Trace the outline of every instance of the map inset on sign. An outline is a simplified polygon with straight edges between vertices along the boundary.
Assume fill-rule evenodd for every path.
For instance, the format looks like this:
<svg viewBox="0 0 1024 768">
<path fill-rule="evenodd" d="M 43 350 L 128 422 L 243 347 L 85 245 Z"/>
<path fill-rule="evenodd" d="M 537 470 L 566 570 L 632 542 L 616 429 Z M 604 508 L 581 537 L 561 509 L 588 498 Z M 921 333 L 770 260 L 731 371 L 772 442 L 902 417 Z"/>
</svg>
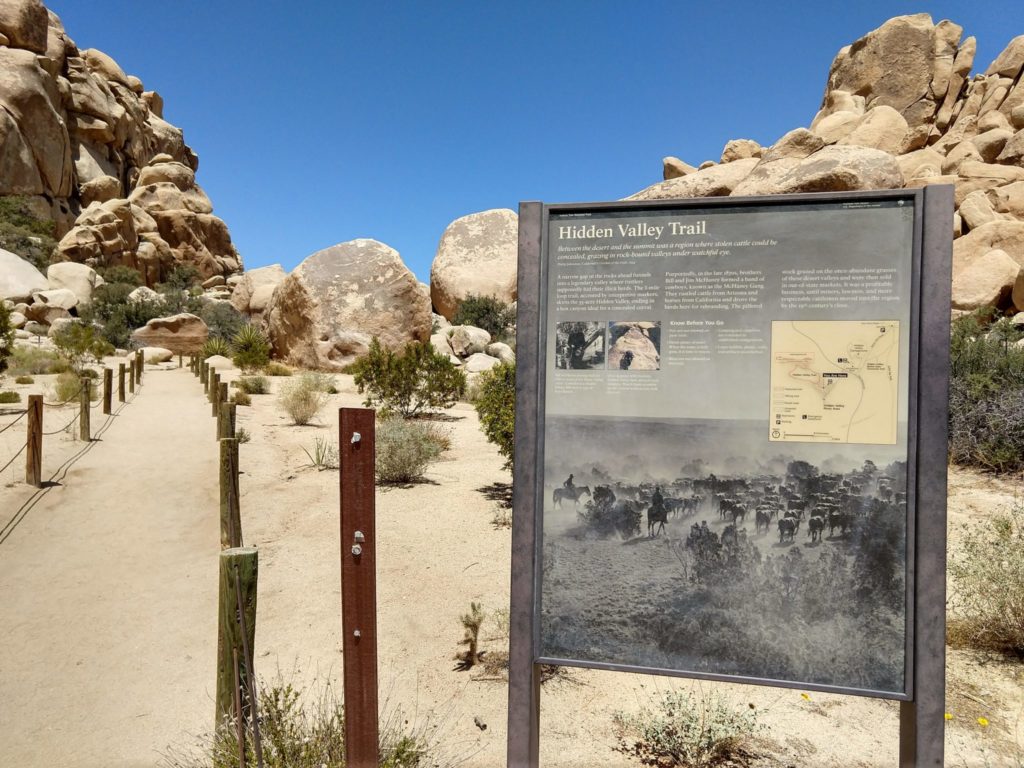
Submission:
<svg viewBox="0 0 1024 768">
<path fill-rule="evenodd" d="M 899 321 L 773 321 L 771 347 L 770 441 L 876 444 L 895 444 L 897 439 L 898 397 Z"/>
</svg>

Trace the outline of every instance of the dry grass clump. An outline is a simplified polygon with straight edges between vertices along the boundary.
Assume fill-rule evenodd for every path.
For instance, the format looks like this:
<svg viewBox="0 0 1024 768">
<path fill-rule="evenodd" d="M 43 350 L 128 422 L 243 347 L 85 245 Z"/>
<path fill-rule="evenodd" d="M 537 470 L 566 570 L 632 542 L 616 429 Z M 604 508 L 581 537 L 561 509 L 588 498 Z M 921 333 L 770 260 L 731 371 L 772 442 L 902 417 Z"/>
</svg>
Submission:
<svg viewBox="0 0 1024 768">
<path fill-rule="evenodd" d="M 1010 508 L 994 514 L 982 524 L 965 528 L 961 552 L 951 560 L 948 570 L 955 590 L 951 601 L 955 614 L 949 625 L 949 638 L 953 643 L 1024 656 L 1024 504 L 1019 502 Z"/>
<path fill-rule="evenodd" d="M 292 376 L 293 372 L 288 366 L 275 361 L 272 361 L 263 368 L 263 373 L 268 376 L 279 377 L 283 377 Z"/>
<path fill-rule="evenodd" d="M 12 391 L 0 391 L 0 404 L 12 404 L 21 402 L 21 396 L 19 393 Z"/>
<path fill-rule="evenodd" d="M 446 429 L 433 422 L 406 420 L 396 416 L 379 420 L 376 427 L 376 472 L 377 482 L 385 484 L 410 483 L 421 479 L 428 466 L 450 447 L 450 435 Z"/>
<path fill-rule="evenodd" d="M 291 418 L 295 425 L 307 425 L 327 404 L 329 390 L 333 389 L 333 378 L 321 373 L 306 373 L 291 381 L 282 384 L 279 391 L 278 402 Z"/>
<path fill-rule="evenodd" d="M 35 381 L 33 377 L 28 375 L 22 375 L 15 378 L 15 383 L 22 385 L 33 384 Z"/>
<path fill-rule="evenodd" d="M 231 400 L 237 405 L 244 406 L 251 406 L 252 401 L 250 394 L 242 390 L 240 390 L 233 393 Z"/>
<path fill-rule="evenodd" d="M 250 395 L 257 395 L 268 394 L 270 391 L 270 382 L 266 376 L 258 375 L 252 376 L 242 376 L 236 383 L 237 389 Z"/>
<path fill-rule="evenodd" d="M 72 366 L 66 359 L 49 350 L 24 346 L 18 346 L 14 350 L 8 360 L 8 372 L 13 375 L 43 375 L 60 373 L 71 370 Z"/>
</svg>

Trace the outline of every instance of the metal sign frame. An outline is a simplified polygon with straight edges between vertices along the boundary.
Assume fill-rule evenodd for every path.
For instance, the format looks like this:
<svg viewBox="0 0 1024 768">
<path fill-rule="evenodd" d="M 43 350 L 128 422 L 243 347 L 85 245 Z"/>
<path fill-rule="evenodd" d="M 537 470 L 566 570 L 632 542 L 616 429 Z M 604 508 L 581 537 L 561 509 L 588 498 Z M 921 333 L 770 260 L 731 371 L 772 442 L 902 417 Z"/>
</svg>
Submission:
<svg viewBox="0 0 1024 768">
<path fill-rule="evenodd" d="M 753 197 L 552 205 L 529 201 L 520 205 L 517 333 L 518 343 L 512 563 L 508 766 L 538 766 L 540 697 L 539 664 L 544 663 L 819 690 L 900 700 L 900 766 L 943 765 L 946 523 L 946 468 L 953 193 L 952 186 L 931 186 L 918 189 Z M 911 294 L 910 365 L 907 452 L 907 563 L 905 691 L 901 694 L 778 680 L 679 671 L 546 657 L 539 655 L 539 601 L 542 531 L 548 268 L 547 238 L 549 214 L 617 212 L 782 206 L 804 203 L 869 202 L 912 199 L 915 209 Z"/>
</svg>

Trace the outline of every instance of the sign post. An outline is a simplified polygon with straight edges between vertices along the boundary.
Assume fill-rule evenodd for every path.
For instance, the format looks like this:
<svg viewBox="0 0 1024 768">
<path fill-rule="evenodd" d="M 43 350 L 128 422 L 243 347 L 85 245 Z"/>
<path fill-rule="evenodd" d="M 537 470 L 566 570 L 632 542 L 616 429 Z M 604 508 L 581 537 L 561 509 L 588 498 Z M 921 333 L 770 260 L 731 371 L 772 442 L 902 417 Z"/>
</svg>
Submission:
<svg viewBox="0 0 1024 768">
<path fill-rule="evenodd" d="M 508 765 L 537 766 L 539 746 L 539 663 L 777 686 L 900 700 L 900 765 L 943 764 L 946 459 L 952 188 L 930 187 L 912 190 L 570 205 L 522 204 L 520 214 L 517 396 Z"/>
</svg>

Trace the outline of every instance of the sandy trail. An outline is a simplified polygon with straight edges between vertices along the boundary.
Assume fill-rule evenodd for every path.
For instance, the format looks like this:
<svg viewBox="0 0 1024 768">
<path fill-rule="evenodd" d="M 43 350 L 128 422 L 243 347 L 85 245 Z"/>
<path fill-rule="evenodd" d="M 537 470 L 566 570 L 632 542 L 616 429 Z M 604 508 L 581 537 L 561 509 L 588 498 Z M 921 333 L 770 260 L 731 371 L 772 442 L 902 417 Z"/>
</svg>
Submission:
<svg viewBox="0 0 1024 768">
<path fill-rule="evenodd" d="M 211 726 L 215 652 L 218 531 L 217 471 L 212 419 L 194 379 L 187 370 L 148 371 L 135 399 L 124 407 L 100 436 L 35 503 L 0 548 L 0 751 L 7 766 L 155 766 L 160 752 L 185 730 L 200 731 Z M 4 521 L 33 494 L 25 485 L 0 489 Z M 210 700 L 209 713 L 197 712 L 196 699 Z M 94 410 L 94 430 L 104 423 Z"/>
</svg>

